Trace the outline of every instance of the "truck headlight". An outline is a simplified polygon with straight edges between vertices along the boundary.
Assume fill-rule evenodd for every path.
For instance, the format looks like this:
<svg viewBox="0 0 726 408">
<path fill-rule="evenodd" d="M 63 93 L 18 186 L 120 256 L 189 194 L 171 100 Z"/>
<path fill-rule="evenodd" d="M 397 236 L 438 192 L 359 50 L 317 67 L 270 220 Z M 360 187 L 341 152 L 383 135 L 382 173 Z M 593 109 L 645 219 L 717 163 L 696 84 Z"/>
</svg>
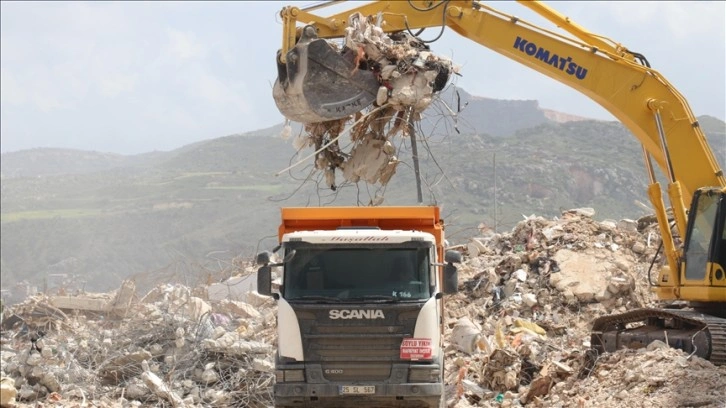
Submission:
<svg viewBox="0 0 726 408">
<path fill-rule="evenodd" d="M 305 379 L 304 370 L 300 369 L 293 370 L 276 370 L 275 373 L 276 382 L 280 383 L 287 382 L 303 382 Z"/>
<path fill-rule="evenodd" d="M 413 383 L 418 382 L 438 382 L 441 376 L 441 372 L 438 367 L 434 368 L 426 367 L 428 368 L 411 368 L 409 372 L 409 382 Z"/>
</svg>

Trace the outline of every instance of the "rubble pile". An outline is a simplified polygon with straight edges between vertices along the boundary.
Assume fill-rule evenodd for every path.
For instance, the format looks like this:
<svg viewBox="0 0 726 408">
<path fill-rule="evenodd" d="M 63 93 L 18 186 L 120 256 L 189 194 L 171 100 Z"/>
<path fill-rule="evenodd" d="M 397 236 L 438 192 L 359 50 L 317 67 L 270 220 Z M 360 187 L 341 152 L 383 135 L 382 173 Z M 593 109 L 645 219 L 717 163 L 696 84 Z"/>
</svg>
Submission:
<svg viewBox="0 0 726 408">
<path fill-rule="evenodd" d="M 445 380 L 449 407 L 683 407 L 692 406 L 716 408 L 726 405 L 726 369 L 655 342 L 640 350 L 626 350 L 595 357 L 589 352 L 590 325 L 597 316 L 655 304 L 655 299 L 648 290 L 648 269 L 661 241 L 653 216 L 638 220 L 596 221 L 590 208 L 566 211 L 556 219 L 527 216 L 511 232 L 495 233 L 482 225 L 481 235 L 455 248 L 467 254 L 459 269 L 459 293 L 446 298 Z M 2 370 L 0 382 L 0 406 L 85 407 L 271 407 L 271 388 L 274 381 L 275 301 L 253 292 L 249 273 L 223 282 L 194 288 L 166 283 L 128 302 L 128 281 L 117 291 L 104 296 L 76 295 L 73 302 L 64 297 L 37 295 L 5 310 L 2 325 Z"/>
<path fill-rule="evenodd" d="M 564 212 L 561 217 L 551 220 L 533 216 L 527 217 L 508 233 L 496 234 L 482 225 L 483 234 L 458 248 L 469 255 L 459 270 L 460 292 L 447 301 L 449 346 L 446 352 L 449 407 L 532 406 L 542 407 L 679 406 L 674 397 L 679 392 L 668 387 L 684 387 L 683 378 L 692 376 L 701 380 L 701 388 L 706 391 L 698 401 L 712 401 L 701 406 L 722 407 L 726 400 L 723 375 L 726 371 L 696 357 L 688 359 L 679 351 L 667 349 L 624 351 L 596 358 L 590 351 L 590 326 L 596 317 L 640 307 L 654 306 L 656 299 L 648 290 L 648 272 L 660 242 L 658 227 L 652 216 L 637 220 L 595 221 L 593 209 L 577 209 Z M 672 364 L 679 364 L 679 377 L 674 379 Z M 651 273 L 655 275 L 663 259 L 659 257 Z"/>
<path fill-rule="evenodd" d="M 624 350 L 602 356 L 593 370 L 587 378 L 580 380 L 573 377 L 556 385 L 550 392 L 550 406 L 563 406 L 574 405 L 586 407 L 652 407 L 709 407 L 718 408 L 726 406 L 726 367 L 715 367 L 709 362 L 699 358 L 689 358 L 688 354 L 676 349 L 670 348 L 660 341 L 654 341 L 646 349 Z"/>
<path fill-rule="evenodd" d="M 292 142 L 297 152 L 306 147 L 315 147 L 315 168 L 323 172 L 327 186 L 336 190 L 335 171 L 340 169 L 345 180 L 355 183 L 361 180 L 371 184 L 387 184 L 393 175 L 399 162 L 393 140 L 396 135 L 410 136 L 412 122 L 420 120 L 421 114 L 432 102 L 436 94 L 445 87 L 451 75 L 459 71 L 449 59 L 433 54 L 425 43 L 407 32 L 387 34 L 376 24 L 358 13 L 349 18 L 349 25 L 346 29 L 343 52 L 354 52 L 356 64 L 365 66 L 374 73 L 380 85 L 377 92 L 375 103 L 364 112 L 337 120 L 305 124 L 304 131 Z M 339 142 L 346 125 L 350 123 L 350 136 L 351 144 L 342 148 Z"/>
<path fill-rule="evenodd" d="M 86 406 L 86 402 L 105 407 L 157 406 L 184 407 L 267 407 L 271 400 L 271 386 L 274 380 L 273 347 L 275 336 L 273 309 L 262 305 L 273 302 L 268 298 L 248 294 L 246 302 L 226 299 L 218 302 L 207 301 L 203 290 L 192 290 L 181 285 L 165 285 L 157 287 L 130 305 L 123 318 L 107 313 L 95 312 L 96 303 L 90 302 L 85 308 L 81 301 L 75 301 L 75 311 L 65 312 L 52 306 L 55 297 L 37 295 L 12 308 L 3 315 L 2 367 L 3 407 L 12 405 L 11 399 L 21 406 L 38 401 L 54 406 Z M 67 405 L 71 402 L 84 405 Z"/>
</svg>

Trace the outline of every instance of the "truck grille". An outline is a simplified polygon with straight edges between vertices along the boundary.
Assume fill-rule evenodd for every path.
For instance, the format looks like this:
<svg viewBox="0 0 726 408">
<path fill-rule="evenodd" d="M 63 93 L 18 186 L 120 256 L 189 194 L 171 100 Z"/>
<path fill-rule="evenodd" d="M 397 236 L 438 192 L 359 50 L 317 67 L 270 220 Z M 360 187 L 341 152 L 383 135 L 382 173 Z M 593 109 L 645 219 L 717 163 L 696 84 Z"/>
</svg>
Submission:
<svg viewBox="0 0 726 408">
<path fill-rule="evenodd" d="M 385 333 L 375 334 L 358 332 L 350 327 L 341 327 L 337 329 L 348 333 L 323 335 L 313 334 L 303 335 L 303 341 L 306 351 L 306 360 L 335 361 L 388 361 L 399 360 L 399 348 L 404 337 L 412 337 L 412 332 L 405 333 L 399 328 L 390 327 L 397 330 L 397 333 Z"/>
<path fill-rule="evenodd" d="M 403 338 L 412 337 L 416 320 L 422 304 L 388 304 L 375 307 L 384 311 L 385 319 L 339 319 L 333 320 L 328 317 L 329 310 L 341 306 L 321 305 L 305 305 L 301 307 L 295 306 L 301 331 L 305 359 L 306 363 L 320 363 L 323 370 L 323 375 L 327 380 L 338 381 L 350 380 L 367 381 L 383 380 L 390 377 L 392 364 L 400 361 L 400 346 Z"/>
</svg>

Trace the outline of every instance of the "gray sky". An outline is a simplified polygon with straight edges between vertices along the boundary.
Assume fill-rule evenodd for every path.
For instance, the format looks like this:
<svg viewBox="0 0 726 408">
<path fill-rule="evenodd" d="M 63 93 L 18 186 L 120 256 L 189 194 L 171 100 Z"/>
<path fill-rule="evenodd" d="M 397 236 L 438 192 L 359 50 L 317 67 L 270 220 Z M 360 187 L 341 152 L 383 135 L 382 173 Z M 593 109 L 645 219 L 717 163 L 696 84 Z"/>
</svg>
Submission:
<svg viewBox="0 0 726 408">
<path fill-rule="evenodd" d="M 281 27 L 277 13 L 287 2 L 1 2 L 0 151 L 7 152 L 37 147 L 57 147 L 129 154 L 173 149 L 192 142 L 260 129 L 283 121 L 272 100 L 271 90 L 276 74 L 274 57 L 281 40 Z M 614 2 L 569 1 L 547 3 L 592 32 L 604 35 L 646 56 L 653 67 L 666 77 L 687 99 L 696 115 L 708 114 L 723 120 L 726 116 L 726 89 L 725 2 Z M 615 120 L 604 109 L 575 91 L 449 31 L 431 47 L 434 52 L 450 57 L 463 68 L 456 84 L 471 94 L 500 99 L 537 99 L 541 107 L 598 119 Z M 499 1 L 486 4 L 557 32 L 554 26 L 516 3 Z M 433 27 L 420 36 L 431 40 L 439 31 Z"/>
</svg>

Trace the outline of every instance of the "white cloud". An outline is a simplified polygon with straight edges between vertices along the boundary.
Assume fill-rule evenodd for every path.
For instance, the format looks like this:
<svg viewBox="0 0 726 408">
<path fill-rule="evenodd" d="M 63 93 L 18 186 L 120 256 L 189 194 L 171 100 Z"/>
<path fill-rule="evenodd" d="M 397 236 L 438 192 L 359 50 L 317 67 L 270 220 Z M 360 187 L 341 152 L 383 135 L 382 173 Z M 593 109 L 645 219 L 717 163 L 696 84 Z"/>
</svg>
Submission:
<svg viewBox="0 0 726 408">
<path fill-rule="evenodd" d="M 113 98 L 125 93 L 131 93 L 135 88 L 138 77 L 138 75 L 132 74 L 117 74 L 113 75 L 105 75 L 96 81 L 99 89 L 99 93 L 103 96 Z"/>
<path fill-rule="evenodd" d="M 655 4 L 650 2 L 631 2 L 611 1 L 605 2 L 590 3 L 592 6 L 601 8 L 600 17 L 603 18 L 603 13 L 610 14 L 613 18 L 606 18 L 606 21 L 611 21 L 619 25 L 632 26 L 634 27 L 640 24 L 648 24 L 655 20 L 657 14 L 663 14 L 663 6 L 667 2 L 663 2 Z"/>
<path fill-rule="evenodd" d="M 194 33 L 181 31 L 171 28 L 167 28 L 167 35 L 170 43 L 169 48 L 172 54 L 177 58 L 183 60 L 197 58 L 203 58 L 206 54 L 206 49 L 196 37 Z"/>
<path fill-rule="evenodd" d="M 216 106 L 220 106 L 228 105 L 241 113 L 249 113 L 250 107 L 243 97 L 246 93 L 244 92 L 244 84 L 240 82 L 232 82 L 226 83 L 217 78 L 205 73 L 199 76 L 199 78 L 194 88 L 194 92 L 206 101 Z"/>
<path fill-rule="evenodd" d="M 640 26 L 652 25 L 663 38 L 672 37 L 679 41 L 691 41 L 699 36 L 709 36 L 719 32 L 724 33 L 724 15 L 725 11 L 724 2 L 720 1 L 679 2 L 675 1 L 647 2 L 622 2 L 613 1 L 609 2 L 596 3 L 613 17 L 606 20 L 621 26 L 628 26 L 636 29 Z"/>
<path fill-rule="evenodd" d="M 73 107 L 73 101 L 55 84 L 53 78 L 53 73 L 47 69 L 42 68 L 24 72 L 12 71 L 9 69 L 2 69 L 2 84 L 0 91 L 2 103 L 18 107 L 28 107 L 35 108 L 44 113 L 61 109 L 67 109 Z"/>
<path fill-rule="evenodd" d="M 190 130 L 195 132 L 199 130 L 200 124 L 196 115 L 192 112 L 177 104 L 170 103 L 170 99 L 163 95 L 150 95 L 148 99 L 142 102 L 140 108 L 142 115 L 140 119 L 144 119 L 144 122 L 151 124 L 153 128 L 158 129 L 159 136 L 164 137 L 174 136 L 175 130 L 180 129 Z"/>
<path fill-rule="evenodd" d="M 45 112 L 61 109 L 72 109 L 89 96 L 89 90 L 104 97 L 113 97 L 133 89 L 135 75 L 127 71 L 132 56 L 124 48 L 123 39 L 129 26 L 118 6 L 112 3 L 106 5 L 87 3 L 52 3 L 39 5 L 30 4 L 11 9 L 21 15 L 23 24 L 3 30 L 2 57 L 4 76 L 8 81 L 8 90 L 3 86 L 3 102 L 19 105 L 30 104 Z M 118 40 L 119 46 L 111 45 Z"/>
<path fill-rule="evenodd" d="M 3 68 L 0 71 L 0 82 L 3 86 L 0 86 L 0 104 L 7 106 L 20 106 L 26 103 L 28 99 L 26 93 L 22 91 L 22 87 L 18 83 L 14 75 L 10 71 L 9 69 Z"/>
<path fill-rule="evenodd" d="M 95 146 L 128 144 L 125 153 L 176 147 L 202 138 L 261 128 L 283 120 L 271 98 L 270 82 L 276 77 L 274 56 L 280 43 L 281 25 L 275 15 L 285 3 L 259 2 L 1 2 L 2 85 L 0 91 L 3 108 L 3 150 L 17 135 L 56 135 L 44 145 L 90 142 Z M 550 2 L 553 7 L 596 34 L 602 34 L 642 54 L 684 94 L 697 114 L 713 114 L 723 119 L 724 23 L 724 2 L 567 2 Z M 586 116 L 609 118 L 601 107 L 573 90 L 447 30 L 442 40 L 430 45 L 435 52 L 453 56 L 455 62 L 463 65 L 459 85 L 475 95 L 505 99 L 538 99 L 543 107 Z M 557 32 L 562 32 L 515 2 L 485 2 L 496 9 L 513 14 Z M 110 126 L 125 136 L 122 141 L 101 141 Z M 13 146 L 31 147 L 27 141 L 42 139 L 25 137 L 13 142 Z M 438 31 L 430 28 L 422 37 L 431 39 Z M 348 3 L 334 6 L 341 10 L 353 7 Z M 50 133 L 43 123 L 54 124 Z"/>
<path fill-rule="evenodd" d="M 665 2 L 666 18 L 670 29 L 678 40 L 682 42 L 691 42 L 698 38 L 708 41 L 709 37 L 720 32 L 720 36 L 716 39 L 723 41 L 724 31 L 724 23 L 726 19 L 726 9 L 722 0 L 717 2 Z"/>
</svg>

